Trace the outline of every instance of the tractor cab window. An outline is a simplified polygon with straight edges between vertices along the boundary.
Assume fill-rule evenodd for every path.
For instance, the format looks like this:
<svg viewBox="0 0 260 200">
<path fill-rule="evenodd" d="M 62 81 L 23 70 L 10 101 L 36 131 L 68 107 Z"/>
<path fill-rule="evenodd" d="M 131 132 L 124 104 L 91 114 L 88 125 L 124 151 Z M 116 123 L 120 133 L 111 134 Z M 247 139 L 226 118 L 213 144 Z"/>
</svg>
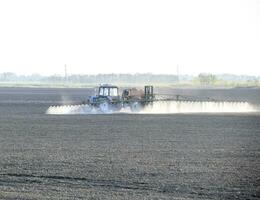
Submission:
<svg viewBox="0 0 260 200">
<path fill-rule="evenodd" d="M 109 88 L 103 88 L 104 92 L 103 93 L 104 96 L 109 96 Z"/>
<path fill-rule="evenodd" d="M 103 95 L 104 92 L 103 88 L 99 88 L 99 95 Z"/>
<path fill-rule="evenodd" d="M 118 96 L 118 89 L 116 88 L 110 88 L 110 96 Z"/>
<path fill-rule="evenodd" d="M 109 94 L 109 88 L 107 88 L 101 87 L 99 90 L 99 95 L 104 96 L 108 96 Z"/>
</svg>

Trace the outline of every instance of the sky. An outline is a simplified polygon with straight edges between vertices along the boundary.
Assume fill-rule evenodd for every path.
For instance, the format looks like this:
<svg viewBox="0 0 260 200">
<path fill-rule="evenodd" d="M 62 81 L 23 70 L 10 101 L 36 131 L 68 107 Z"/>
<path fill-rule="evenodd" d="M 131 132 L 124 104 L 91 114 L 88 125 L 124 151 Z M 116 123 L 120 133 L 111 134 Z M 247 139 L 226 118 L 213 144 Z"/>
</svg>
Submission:
<svg viewBox="0 0 260 200">
<path fill-rule="evenodd" d="M 260 0 L 143 0 L 91 0 L 0 0 L 0 73 L 7 72 L 13 72 L 27 75 L 35 73 L 44 75 L 59 74 L 64 74 L 64 65 L 67 65 L 68 74 L 128 73 L 176 74 L 178 65 L 179 73 L 194 75 L 201 73 L 212 73 L 216 74 L 225 73 L 255 75 L 260 76 Z"/>
</svg>

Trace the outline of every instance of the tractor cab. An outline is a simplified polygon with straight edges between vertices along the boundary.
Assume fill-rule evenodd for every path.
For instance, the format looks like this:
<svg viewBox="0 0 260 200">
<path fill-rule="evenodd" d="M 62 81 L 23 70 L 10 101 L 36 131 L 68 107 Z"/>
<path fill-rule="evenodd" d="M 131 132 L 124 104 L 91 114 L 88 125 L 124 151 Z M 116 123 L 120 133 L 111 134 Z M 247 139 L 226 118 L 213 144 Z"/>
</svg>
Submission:
<svg viewBox="0 0 260 200">
<path fill-rule="evenodd" d="M 118 94 L 118 88 L 117 86 L 107 85 L 102 85 L 99 87 L 98 96 L 111 97 L 116 97 L 120 96 Z"/>
<path fill-rule="evenodd" d="M 87 101 L 92 105 L 98 105 L 103 102 L 116 103 L 120 103 L 120 98 L 118 88 L 119 87 L 115 86 L 106 84 L 104 85 L 99 86 L 97 95 L 93 96 L 90 96 L 89 100 Z"/>
</svg>

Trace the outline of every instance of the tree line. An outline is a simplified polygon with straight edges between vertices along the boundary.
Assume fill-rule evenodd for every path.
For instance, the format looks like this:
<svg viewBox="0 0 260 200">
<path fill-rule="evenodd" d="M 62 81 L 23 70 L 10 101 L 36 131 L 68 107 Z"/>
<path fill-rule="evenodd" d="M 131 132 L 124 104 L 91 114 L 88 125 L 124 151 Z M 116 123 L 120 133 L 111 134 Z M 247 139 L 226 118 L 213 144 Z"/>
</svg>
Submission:
<svg viewBox="0 0 260 200">
<path fill-rule="evenodd" d="M 108 74 L 86 75 L 70 75 L 66 77 L 64 76 L 58 75 L 44 76 L 36 74 L 28 75 L 27 76 L 23 75 L 17 75 L 13 73 L 7 72 L 9 73 L 4 73 L 0 74 L 0 82 L 42 82 L 49 83 L 47 82 L 54 83 L 62 83 L 66 82 L 71 83 L 98 83 L 96 84 L 103 83 L 137 83 L 142 82 L 165 83 L 175 83 L 178 81 L 178 77 L 175 75 L 170 75 L 140 74 Z M 189 77 L 183 77 L 184 79 Z"/>
<path fill-rule="evenodd" d="M 149 74 L 151 73 L 143 74 L 108 74 L 86 75 L 76 74 L 70 75 L 66 77 L 65 76 L 57 75 L 45 76 L 37 74 L 27 75 L 16 75 L 15 73 L 7 72 L 5 73 L 0 73 L 0 82 L 9 83 L 7 82 L 16 83 L 46 83 L 51 84 L 55 83 L 60 84 L 66 83 L 68 84 L 72 83 L 87 84 L 94 84 L 107 83 L 111 84 L 115 83 L 130 84 L 158 84 L 188 84 L 205 86 L 216 85 L 221 85 L 230 84 L 239 85 L 240 83 L 252 85 L 260 85 L 260 76 L 251 76 L 241 75 L 223 74 L 217 75 L 205 73 L 202 73 L 197 76 L 186 75 L 182 75 L 178 76 L 177 75 L 157 74 Z"/>
</svg>

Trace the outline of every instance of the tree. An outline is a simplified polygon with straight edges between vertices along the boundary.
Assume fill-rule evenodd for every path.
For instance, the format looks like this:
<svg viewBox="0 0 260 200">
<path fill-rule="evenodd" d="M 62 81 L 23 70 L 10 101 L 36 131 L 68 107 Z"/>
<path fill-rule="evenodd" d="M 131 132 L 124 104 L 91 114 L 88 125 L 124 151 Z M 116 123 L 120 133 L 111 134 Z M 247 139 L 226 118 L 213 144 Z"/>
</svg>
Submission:
<svg viewBox="0 0 260 200">
<path fill-rule="evenodd" d="M 211 74 L 205 74 L 202 73 L 198 75 L 198 78 L 201 85 L 213 85 L 216 83 L 216 79 L 217 80 L 215 75 Z"/>
</svg>

